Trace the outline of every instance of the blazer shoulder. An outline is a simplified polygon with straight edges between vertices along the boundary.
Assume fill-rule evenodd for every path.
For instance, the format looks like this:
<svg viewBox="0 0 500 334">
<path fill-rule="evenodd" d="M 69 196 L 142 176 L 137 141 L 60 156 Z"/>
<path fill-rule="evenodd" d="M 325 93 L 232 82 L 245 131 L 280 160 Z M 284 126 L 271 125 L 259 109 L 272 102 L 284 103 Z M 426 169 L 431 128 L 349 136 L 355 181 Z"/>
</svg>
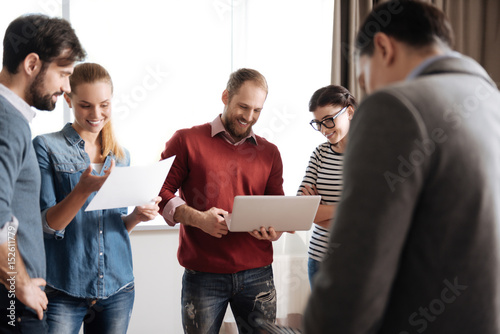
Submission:
<svg viewBox="0 0 500 334">
<path fill-rule="evenodd" d="M 356 111 L 353 120 L 358 125 L 371 126 L 376 125 L 382 127 L 391 127 L 395 126 L 412 127 L 417 127 L 423 136 L 427 136 L 427 127 L 419 109 L 417 101 L 413 92 L 416 88 L 409 82 L 402 82 L 379 90 L 366 97 L 362 102 Z"/>
</svg>

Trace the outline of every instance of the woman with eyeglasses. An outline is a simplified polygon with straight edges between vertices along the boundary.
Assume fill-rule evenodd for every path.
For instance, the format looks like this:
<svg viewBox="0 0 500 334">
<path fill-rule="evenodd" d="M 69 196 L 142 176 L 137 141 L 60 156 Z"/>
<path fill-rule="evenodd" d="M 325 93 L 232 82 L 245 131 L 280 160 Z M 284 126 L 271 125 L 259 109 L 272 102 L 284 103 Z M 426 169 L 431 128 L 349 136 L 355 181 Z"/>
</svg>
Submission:
<svg viewBox="0 0 500 334">
<path fill-rule="evenodd" d="M 327 141 L 316 148 L 312 154 L 304 177 L 298 191 L 298 195 L 321 195 L 321 201 L 314 220 L 314 227 L 310 241 L 308 253 L 309 257 L 308 264 L 308 270 L 311 287 L 313 286 L 313 278 L 319 268 L 320 263 L 326 254 L 329 236 L 329 232 L 331 221 L 336 209 L 336 204 L 340 199 L 342 188 L 343 154 L 346 147 L 350 122 L 357 106 L 357 102 L 347 89 L 341 86 L 330 85 L 319 89 L 312 96 L 309 103 L 309 111 L 313 113 L 314 118 L 310 123 L 313 129 L 319 131 L 326 137 Z"/>
</svg>

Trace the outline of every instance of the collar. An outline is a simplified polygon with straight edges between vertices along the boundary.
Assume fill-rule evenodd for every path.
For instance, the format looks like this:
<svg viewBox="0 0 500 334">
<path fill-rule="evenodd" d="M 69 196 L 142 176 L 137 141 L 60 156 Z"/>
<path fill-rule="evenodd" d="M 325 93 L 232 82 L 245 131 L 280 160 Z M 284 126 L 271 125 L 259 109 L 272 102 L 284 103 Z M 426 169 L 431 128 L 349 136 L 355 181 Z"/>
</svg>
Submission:
<svg viewBox="0 0 500 334">
<path fill-rule="evenodd" d="M 83 140 L 75 129 L 73 128 L 71 123 L 67 123 L 63 128 L 61 131 L 68 142 L 73 146 L 75 146 L 82 142 Z"/>
<path fill-rule="evenodd" d="M 30 124 L 36 115 L 36 112 L 20 97 L 8 88 L 2 84 L 0 84 L 0 94 L 10 103 L 27 119 Z"/>
<path fill-rule="evenodd" d="M 406 80 L 412 80 L 419 76 L 423 71 L 424 69 L 433 63 L 441 59 L 448 58 L 460 58 L 461 56 L 462 55 L 458 52 L 454 51 L 449 51 L 444 54 L 431 57 L 428 58 L 421 62 L 417 67 L 413 69 L 407 77 Z"/>
<path fill-rule="evenodd" d="M 225 129 L 221 119 L 221 114 L 219 114 L 211 123 L 211 136 L 214 137 L 218 134 L 222 134 L 221 135 L 225 140 L 234 145 L 239 145 L 243 143 L 247 140 L 248 140 L 252 142 L 256 145 L 258 145 L 256 137 L 252 129 L 250 133 L 248 136 L 237 142 L 235 142 L 226 129 Z"/>
<path fill-rule="evenodd" d="M 76 130 L 72 127 L 72 123 L 67 123 L 63 128 L 61 131 L 66 140 L 73 146 L 80 146 L 83 148 L 85 144 L 85 142 L 80 136 Z M 109 166 L 108 161 L 108 157 L 115 159 L 114 153 L 110 152 L 106 158 L 104 162 L 104 166 Z"/>
</svg>

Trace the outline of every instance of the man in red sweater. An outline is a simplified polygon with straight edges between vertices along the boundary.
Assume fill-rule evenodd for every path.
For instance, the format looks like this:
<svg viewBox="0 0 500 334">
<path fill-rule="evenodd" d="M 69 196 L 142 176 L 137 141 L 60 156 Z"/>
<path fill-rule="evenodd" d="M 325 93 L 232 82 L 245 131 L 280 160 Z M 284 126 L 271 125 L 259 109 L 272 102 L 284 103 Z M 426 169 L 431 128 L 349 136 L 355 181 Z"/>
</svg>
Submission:
<svg viewBox="0 0 500 334">
<path fill-rule="evenodd" d="M 273 258 L 272 242 L 278 239 L 282 234 L 271 229 L 251 232 L 230 232 L 222 215 L 232 211 L 233 200 L 236 195 L 283 195 L 282 160 L 277 147 L 261 137 L 253 134 L 252 127 L 258 119 L 266 99 L 268 90 L 265 78 L 257 71 L 250 69 L 241 69 L 232 73 L 222 96 L 224 110 L 212 122 L 177 131 L 167 143 L 161 157 L 165 159 L 175 155 L 175 160 L 162 188 L 160 209 L 169 226 L 180 223 L 180 243 L 178 251 L 178 260 L 185 269 L 182 291 L 182 308 L 183 326 L 186 333 L 218 333 L 228 304 L 230 304 L 240 332 L 250 333 L 257 332 L 257 318 L 273 322 L 276 316 L 276 296 L 271 265 Z M 179 196 L 174 195 L 179 189 Z"/>
</svg>

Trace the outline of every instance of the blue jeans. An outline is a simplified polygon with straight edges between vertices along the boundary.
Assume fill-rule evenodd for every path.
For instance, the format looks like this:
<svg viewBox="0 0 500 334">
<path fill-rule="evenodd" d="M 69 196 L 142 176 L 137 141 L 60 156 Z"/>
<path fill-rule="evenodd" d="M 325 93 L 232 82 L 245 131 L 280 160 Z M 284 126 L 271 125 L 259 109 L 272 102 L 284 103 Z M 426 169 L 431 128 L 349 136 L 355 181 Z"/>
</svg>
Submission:
<svg viewBox="0 0 500 334">
<path fill-rule="evenodd" d="M 240 333 L 259 333 L 258 319 L 274 322 L 276 317 L 276 293 L 273 278 L 272 267 L 270 266 L 242 271 L 234 274 L 217 274 L 200 272 L 186 269 L 183 276 L 182 299 L 182 320 L 185 333 L 218 334 L 229 302 Z"/>
<path fill-rule="evenodd" d="M 105 299 L 97 299 L 79 298 L 73 297 L 63 292 L 47 287 L 46 291 L 49 302 L 47 310 L 47 320 L 49 327 L 49 334 L 78 334 L 83 322 L 84 326 L 84 333 L 99 334 L 126 334 L 133 306 L 135 293 L 134 284 L 132 283 L 115 294 Z"/>
<path fill-rule="evenodd" d="M 318 271 L 320 267 L 321 262 L 313 259 L 309 257 L 308 260 L 308 273 L 311 290 L 313 287 L 313 280 L 315 275 Z"/>
<path fill-rule="evenodd" d="M 48 329 L 45 311 L 43 320 L 39 320 L 37 314 L 30 308 L 28 308 L 16 298 L 10 298 L 9 293 L 3 284 L 0 284 L 0 333 L 5 334 L 16 334 L 20 333 L 27 334 L 46 334 Z M 14 303 L 11 302 L 13 299 Z"/>
</svg>

